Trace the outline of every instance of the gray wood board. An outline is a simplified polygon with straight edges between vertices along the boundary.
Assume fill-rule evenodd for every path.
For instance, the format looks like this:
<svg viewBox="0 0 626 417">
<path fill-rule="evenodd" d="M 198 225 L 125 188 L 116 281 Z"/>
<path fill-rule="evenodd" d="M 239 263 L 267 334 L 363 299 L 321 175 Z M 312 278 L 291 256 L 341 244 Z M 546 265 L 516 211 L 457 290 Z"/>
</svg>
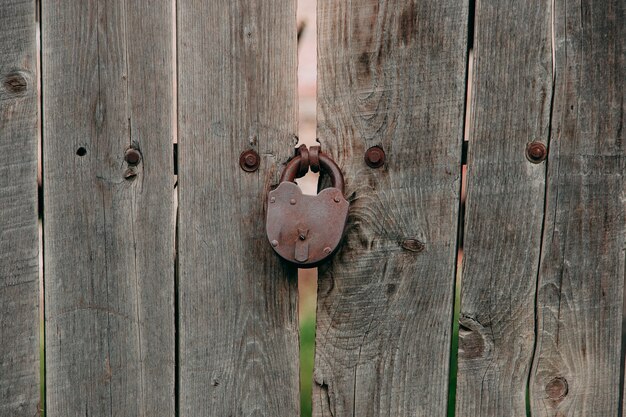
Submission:
<svg viewBox="0 0 626 417">
<path fill-rule="evenodd" d="M 318 5 L 318 133 L 323 149 L 334 157 L 345 173 L 347 198 L 352 201 L 344 244 L 331 264 L 320 268 L 318 298 L 316 363 L 314 377 L 314 416 L 446 416 L 450 345 L 453 309 L 466 65 L 468 4 L 463 2 L 432 0 L 421 1 L 321 0 Z M 387 156 L 385 167 L 369 169 L 364 162 L 365 150 L 374 145 L 382 146 Z"/>
<path fill-rule="evenodd" d="M 526 157 L 526 145 L 534 140 L 547 144 L 550 131 L 550 106 L 552 94 L 551 20 L 550 1 L 506 1 L 495 2 L 477 1 L 475 11 L 474 64 L 469 138 L 466 215 L 465 221 L 458 361 L 456 415 L 460 417 L 491 416 L 526 416 L 526 390 L 535 340 L 535 293 L 539 260 L 545 196 L 545 163 L 533 164 Z"/>
<path fill-rule="evenodd" d="M 174 131 L 173 82 L 174 73 L 172 4 L 168 1 L 137 2 L 88 0 L 84 1 L 55 0 L 42 3 L 43 72 L 44 216 L 47 416 L 174 416 L 175 359 L 174 350 L 174 185 L 172 145 Z M 142 162 L 133 168 L 124 161 L 125 150 L 131 145 L 141 150 Z"/>
<path fill-rule="evenodd" d="M 0 11 L 0 417 L 23 417 L 36 415 L 38 411 L 40 377 L 39 372 L 39 251 L 37 205 L 37 166 L 38 112 L 35 2 L 18 0 L 2 4 Z"/>
<path fill-rule="evenodd" d="M 178 50 L 179 180 L 179 355 L 180 416 L 272 416 L 291 417 L 299 415 L 299 377 L 297 299 L 297 273 L 280 262 L 265 237 L 265 200 L 271 186 L 276 185 L 282 165 L 293 155 L 297 129 L 296 50 L 296 2 L 292 0 L 267 0 L 256 2 L 237 0 L 182 0 L 177 3 Z M 259 171 L 248 173 L 239 168 L 239 153 L 252 148 L 261 155 Z"/>
<path fill-rule="evenodd" d="M 620 411 L 620 362 L 623 354 L 621 343 L 623 294 L 626 241 L 625 197 L 626 148 L 624 133 L 624 98 L 626 78 L 626 4 L 620 0 L 573 3 L 558 0 L 554 2 L 554 21 L 555 84 L 549 159 L 547 167 L 547 200 L 540 272 L 538 284 L 537 329 L 537 344 L 531 381 L 531 411 L 533 417 L 564 416 L 617 416 Z"/>
</svg>

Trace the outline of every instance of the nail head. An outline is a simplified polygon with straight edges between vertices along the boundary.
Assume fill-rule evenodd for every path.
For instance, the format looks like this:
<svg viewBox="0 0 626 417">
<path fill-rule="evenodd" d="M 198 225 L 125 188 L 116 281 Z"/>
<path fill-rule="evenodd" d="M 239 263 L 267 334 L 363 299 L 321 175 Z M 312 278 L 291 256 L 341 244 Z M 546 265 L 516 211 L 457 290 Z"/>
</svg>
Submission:
<svg viewBox="0 0 626 417">
<path fill-rule="evenodd" d="M 528 160 L 532 163 L 538 164 L 542 162 L 546 159 L 547 155 L 547 149 L 546 145 L 539 141 L 533 141 L 528 144 L 526 150 L 526 155 Z"/>
<path fill-rule="evenodd" d="M 252 150 L 247 150 L 242 152 L 240 156 L 239 162 L 241 169 L 247 172 L 253 172 L 257 170 L 260 164 L 260 156 L 256 151 Z"/>
<path fill-rule="evenodd" d="M 385 161 L 385 153 L 381 146 L 373 146 L 368 149 L 365 154 L 365 161 L 368 166 L 372 168 L 378 168 L 384 165 Z"/>
<path fill-rule="evenodd" d="M 125 155 L 125 160 L 129 165 L 133 166 L 138 164 L 141 160 L 141 153 L 136 149 L 134 148 L 130 148 L 126 150 Z"/>
</svg>

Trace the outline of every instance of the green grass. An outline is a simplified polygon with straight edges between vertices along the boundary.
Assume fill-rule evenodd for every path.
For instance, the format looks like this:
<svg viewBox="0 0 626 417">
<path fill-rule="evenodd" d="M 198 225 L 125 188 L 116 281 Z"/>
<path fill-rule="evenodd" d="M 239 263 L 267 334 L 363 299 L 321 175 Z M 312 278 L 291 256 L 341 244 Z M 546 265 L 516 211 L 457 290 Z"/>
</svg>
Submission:
<svg viewBox="0 0 626 417">
<path fill-rule="evenodd" d="M 301 390 L 300 394 L 301 400 L 301 417 L 311 417 L 312 413 L 312 386 L 314 362 L 315 340 L 315 315 L 313 314 L 301 320 L 300 327 L 300 370 Z"/>
</svg>

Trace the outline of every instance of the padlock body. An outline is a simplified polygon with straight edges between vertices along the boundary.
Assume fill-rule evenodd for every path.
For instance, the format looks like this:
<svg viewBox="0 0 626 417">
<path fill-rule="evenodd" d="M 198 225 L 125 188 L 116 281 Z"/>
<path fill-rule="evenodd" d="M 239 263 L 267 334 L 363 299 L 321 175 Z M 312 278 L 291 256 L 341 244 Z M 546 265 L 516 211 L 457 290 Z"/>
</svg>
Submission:
<svg viewBox="0 0 626 417">
<path fill-rule="evenodd" d="M 311 268 L 316 266 L 332 255 L 340 244 L 347 220 L 349 204 L 339 189 L 333 187 L 324 189 L 317 195 L 304 195 L 297 184 L 290 182 L 282 182 L 277 188 L 269 193 L 267 207 L 266 230 L 268 239 L 275 252 L 284 259 L 296 265 L 300 268 Z"/>
</svg>

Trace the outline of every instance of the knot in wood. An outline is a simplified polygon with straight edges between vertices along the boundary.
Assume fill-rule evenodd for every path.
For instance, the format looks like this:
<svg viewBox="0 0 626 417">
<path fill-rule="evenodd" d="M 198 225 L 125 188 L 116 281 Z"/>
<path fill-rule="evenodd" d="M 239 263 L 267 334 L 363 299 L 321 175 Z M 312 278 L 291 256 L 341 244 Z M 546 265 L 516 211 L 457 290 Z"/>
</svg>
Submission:
<svg viewBox="0 0 626 417">
<path fill-rule="evenodd" d="M 14 94 L 19 94 L 24 92 L 27 90 L 28 84 L 27 80 L 22 73 L 18 72 L 12 72 L 7 75 L 4 80 L 4 86 L 7 92 Z"/>
<path fill-rule="evenodd" d="M 568 384 L 566 379 L 562 377 L 556 377 L 549 381 L 545 388 L 546 393 L 549 399 L 556 401 L 561 401 L 567 396 L 568 392 Z"/>
</svg>

